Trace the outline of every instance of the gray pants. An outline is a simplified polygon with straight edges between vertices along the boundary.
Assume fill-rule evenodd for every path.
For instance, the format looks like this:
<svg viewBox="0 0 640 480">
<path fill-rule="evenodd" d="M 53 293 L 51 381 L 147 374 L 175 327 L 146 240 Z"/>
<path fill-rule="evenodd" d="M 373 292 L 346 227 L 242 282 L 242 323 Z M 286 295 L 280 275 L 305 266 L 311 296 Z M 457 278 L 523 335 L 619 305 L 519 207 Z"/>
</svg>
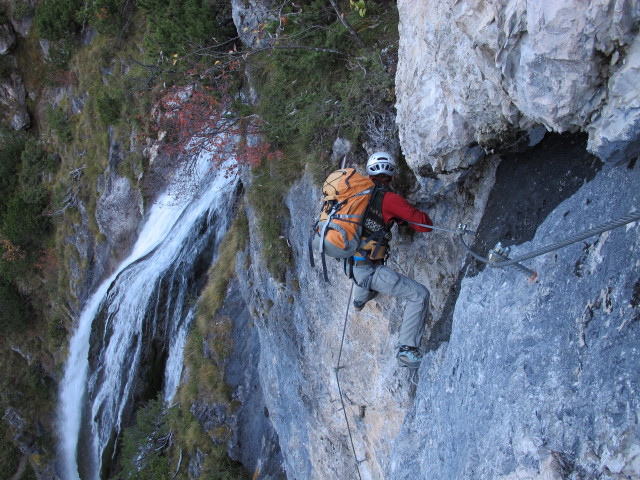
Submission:
<svg viewBox="0 0 640 480">
<path fill-rule="evenodd" d="M 429 291 L 422 284 L 383 265 L 364 265 L 353 267 L 353 272 L 355 284 L 354 289 L 354 301 L 364 302 L 371 298 L 371 290 L 391 295 L 401 299 L 407 299 L 400 331 L 399 341 L 400 345 L 419 347 L 424 330 L 429 304 Z"/>
</svg>

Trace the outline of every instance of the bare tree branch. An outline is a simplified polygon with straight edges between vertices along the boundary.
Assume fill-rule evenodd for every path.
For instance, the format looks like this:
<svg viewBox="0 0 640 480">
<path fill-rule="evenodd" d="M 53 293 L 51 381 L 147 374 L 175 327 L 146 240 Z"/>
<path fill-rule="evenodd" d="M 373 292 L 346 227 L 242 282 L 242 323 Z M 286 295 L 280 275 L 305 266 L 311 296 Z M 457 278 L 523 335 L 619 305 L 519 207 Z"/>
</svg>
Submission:
<svg viewBox="0 0 640 480">
<path fill-rule="evenodd" d="M 337 15 L 340 20 L 350 34 L 356 41 L 356 42 L 360 47 L 364 47 L 364 44 L 358 35 L 353 28 L 346 19 L 343 13 L 339 9 L 335 1 L 336 0 L 329 0 Z"/>
<path fill-rule="evenodd" d="M 59 216 L 65 213 L 68 209 L 77 205 L 78 201 L 77 197 L 80 187 L 78 183 L 77 183 L 81 177 L 86 166 L 83 166 L 69 172 L 69 175 L 71 182 L 65 193 L 65 196 L 62 201 L 62 207 L 56 211 L 47 213 L 47 216 L 53 217 L 54 216 Z"/>
<path fill-rule="evenodd" d="M 171 480 L 175 480 L 175 479 L 179 472 L 181 465 L 183 457 L 183 452 L 181 448 L 180 452 L 180 456 L 179 458 L 177 467 L 175 472 Z"/>
</svg>

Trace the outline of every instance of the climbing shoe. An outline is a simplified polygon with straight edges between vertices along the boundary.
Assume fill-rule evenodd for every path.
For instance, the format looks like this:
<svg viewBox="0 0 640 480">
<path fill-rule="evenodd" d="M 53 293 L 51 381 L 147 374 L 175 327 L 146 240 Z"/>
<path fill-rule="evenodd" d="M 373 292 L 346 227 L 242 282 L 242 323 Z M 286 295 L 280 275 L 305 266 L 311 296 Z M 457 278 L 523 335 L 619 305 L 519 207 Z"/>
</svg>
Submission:
<svg viewBox="0 0 640 480">
<path fill-rule="evenodd" d="M 367 299 L 363 301 L 354 300 L 353 305 L 355 310 L 357 311 L 361 311 L 369 300 L 373 299 L 378 295 L 378 291 L 370 291 Z"/>
<path fill-rule="evenodd" d="M 423 355 L 417 347 L 403 345 L 401 346 L 397 355 L 397 358 L 403 367 L 404 366 L 410 368 L 418 368 L 422 360 Z"/>
</svg>

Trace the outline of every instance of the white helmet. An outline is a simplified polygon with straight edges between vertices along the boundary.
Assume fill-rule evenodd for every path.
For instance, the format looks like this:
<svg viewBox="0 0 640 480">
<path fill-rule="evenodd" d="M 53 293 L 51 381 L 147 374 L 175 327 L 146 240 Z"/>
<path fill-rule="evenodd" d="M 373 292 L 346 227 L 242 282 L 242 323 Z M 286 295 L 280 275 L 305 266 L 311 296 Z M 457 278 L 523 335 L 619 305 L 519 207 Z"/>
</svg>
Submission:
<svg viewBox="0 0 640 480">
<path fill-rule="evenodd" d="M 394 176 L 398 174 L 397 164 L 391 155 L 386 152 L 380 151 L 372 154 L 369 158 L 366 165 L 366 171 L 368 175 L 373 176 L 383 174 L 391 176 Z"/>
</svg>

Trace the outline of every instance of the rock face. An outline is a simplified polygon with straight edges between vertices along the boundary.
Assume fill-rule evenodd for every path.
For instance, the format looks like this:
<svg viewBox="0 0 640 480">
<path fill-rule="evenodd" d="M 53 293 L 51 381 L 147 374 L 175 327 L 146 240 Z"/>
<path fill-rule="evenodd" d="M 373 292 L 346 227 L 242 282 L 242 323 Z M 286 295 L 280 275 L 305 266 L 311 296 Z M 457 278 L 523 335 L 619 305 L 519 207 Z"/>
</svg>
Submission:
<svg viewBox="0 0 640 480">
<path fill-rule="evenodd" d="M 265 403 L 257 367 L 260 355 L 260 347 L 257 329 L 251 327 L 252 318 L 240 292 L 237 280 L 233 280 L 228 290 L 226 306 L 218 311 L 218 315 L 232 317 L 234 325 L 233 330 L 234 351 L 225 367 L 225 381 L 234 390 L 233 399 L 240 402 L 241 406 L 235 410 L 230 423 L 234 437 L 229 443 L 231 447 L 229 453 L 231 457 L 242 462 L 249 472 L 259 472 L 260 478 L 282 480 L 285 476 L 280 443 L 271 422 L 269 410 Z"/>
<path fill-rule="evenodd" d="M 5 66 L 6 72 L 0 80 L 0 105 L 2 105 L 2 115 L 14 130 L 21 130 L 29 127 L 31 123 L 29 114 L 26 105 L 26 89 L 22 77 L 17 68 L 15 60 L 12 56 L 8 55 L 0 58 Z"/>
<path fill-rule="evenodd" d="M 437 232 L 412 238 L 397 233 L 390 265 L 426 285 L 431 291 L 431 310 L 436 326 L 423 342 L 429 353 L 417 376 L 397 366 L 394 356 L 403 304 L 383 294 L 359 313 L 349 310 L 350 284 L 335 261 L 328 260 L 330 284 L 323 282 L 320 268 L 309 269 L 307 246 L 308 229 L 318 200 L 318 189 L 306 176 L 289 191 L 286 204 L 292 219 L 285 233 L 294 250 L 294 263 L 285 283 L 275 283 L 262 263 L 260 235 L 252 235 L 249 249 L 238 258 L 239 286 L 255 323 L 250 335 L 258 335 L 260 348 L 258 368 L 265 405 L 279 441 L 288 478 L 354 478 L 357 474 L 336 380 L 342 332 L 347 321 L 340 366 L 340 381 L 357 456 L 362 479 L 424 478 L 530 478 L 533 467 L 541 472 L 584 462 L 575 471 L 586 471 L 589 454 L 569 449 L 570 440 L 588 442 L 593 436 L 581 416 L 598 417 L 608 398 L 601 388 L 612 365 L 619 365 L 621 378 L 628 379 L 630 408 L 636 381 L 632 327 L 637 316 L 638 240 L 637 225 L 623 235 L 625 242 L 606 247 L 618 257 L 604 257 L 603 240 L 625 232 L 624 228 L 566 250 L 537 260 L 541 279 L 532 286 L 518 270 L 469 271 L 467 279 L 458 279 L 458 271 L 465 266 L 465 252 L 452 234 Z M 633 210 L 638 195 L 634 189 L 640 167 L 611 166 L 597 175 L 599 164 L 587 154 L 585 137 L 551 135 L 527 154 L 528 161 L 504 160 L 497 172 L 493 160 L 466 179 L 459 189 L 428 209 L 439 225 L 452 225 L 457 218 L 482 232 L 477 250 L 483 254 L 499 239 L 514 245 L 538 235 L 538 239 L 520 248 L 527 251 Z M 490 460 L 504 450 L 484 450 L 482 432 L 495 429 L 495 437 L 505 433 L 501 418 L 510 418 L 509 431 L 533 429 L 536 410 L 540 428 L 554 427 L 532 440 L 537 447 L 556 442 L 568 442 L 558 447 L 506 454 L 500 465 Z M 631 465 L 634 450 L 627 440 L 640 432 L 636 420 L 623 414 L 609 432 L 628 442 L 629 450 L 608 450 L 613 458 L 623 458 Z M 579 332 L 595 325 L 589 317 L 607 309 L 608 327 L 580 344 Z M 478 453 L 456 466 L 462 440 L 475 442 Z M 484 419 L 472 441 L 465 437 L 478 416 Z M 573 371 L 588 361 L 595 371 Z M 619 348 L 612 343 L 622 336 L 631 336 Z M 612 270 L 623 272 L 620 281 L 610 279 Z M 550 214 L 552 227 L 537 226 Z M 589 345 L 598 344 L 598 353 L 591 359 Z M 475 410 L 465 410 L 473 391 Z M 607 275 L 594 274 L 599 261 Z M 472 371 L 460 380 L 453 371 Z M 530 410 L 530 423 L 517 423 Z M 432 404 L 442 418 L 434 423 Z M 487 212 L 481 223 L 473 211 Z M 526 437 L 512 437 L 527 448 Z M 626 321 L 624 334 L 616 333 L 621 323 Z M 600 456 L 605 444 L 593 445 Z M 576 291 L 584 276 L 589 282 Z M 429 465 L 442 457 L 437 469 Z M 519 367 L 530 376 L 520 378 Z M 584 328 L 575 322 L 584 316 Z"/>
<path fill-rule="evenodd" d="M 640 339 L 640 223 L 636 222 L 527 262 L 527 266 L 539 272 L 539 280 L 532 284 L 515 269 L 486 269 L 476 276 L 464 278 L 454 314 L 450 341 L 428 355 L 419 372 L 420 381 L 413 404 L 395 444 L 386 478 L 429 478 L 434 479 L 479 478 L 493 479 L 566 478 L 621 479 L 640 477 L 640 427 L 638 418 L 640 379 L 637 368 L 640 356 L 637 346 Z M 513 257 L 530 252 L 563 237 L 635 211 L 640 203 L 640 166 L 606 168 L 553 211 L 537 231 L 535 238 L 511 251 Z"/>
<path fill-rule="evenodd" d="M 307 174 L 288 192 L 286 203 L 291 219 L 285 234 L 293 249 L 295 259 L 284 283 L 276 282 L 262 262 L 262 244 L 257 227 L 251 226 L 250 246 L 236 262 L 241 293 L 248 305 L 260 345 L 258 372 L 268 414 L 278 437 L 288 478 L 322 479 L 327 478 L 354 478 L 355 466 L 336 381 L 336 371 L 347 307 L 350 303 L 350 283 L 338 262 L 328 259 L 330 285 L 324 282 L 320 267 L 310 268 L 308 246 L 309 229 L 319 206 L 319 189 Z M 384 478 L 395 437 L 412 402 L 412 373 L 396 366 L 395 351 L 403 305 L 388 296 L 377 302 L 372 300 L 362 312 L 349 311 L 340 365 L 340 382 L 358 454 L 370 460 L 361 467 L 369 472 L 369 478 Z M 396 232 L 396 248 L 390 261 L 392 266 L 424 283 L 432 290 L 432 315 L 439 319 L 463 256 L 463 248 L 439 233 L 415 237 L 412 243 L 407 235 Z M 482 211 L 493 182 L 495 162 L 488 161 L 478 176 L 471 175 L 477 195 L 473 197 L 457 194 L 447 198 L 432 211 L 447 223 L 455 218 L 477 224 L 473 211 Z M 258 222 L 249 209 L 250 226 Z"/>
<path fill-rule="evenodd" d="M 0 55 L 6 55 L 15 46 L 16 42 L 16 38 L 11 24 L 7 23 L 2 23 L 4 24 L 0 24 Z"/>
<path fill-rule="evenodd" d="M 268 45 L 269 39 L 263 37 L 264 22 L 275 15 L 273 9 L 273 2 L 270 0 L 232 0 L 232 16 L 239 36 L 243 43 L 249 47 L 258 48 Z"/>
<path fill-rule="evenodd" d="M 637 2 L 589 2 L 588 6 L 573 0 L 540 3 L 523 0 L 497 0 L 493 1 L 461 0 L 452 5 L 441 2 L 400 0 L 398 4 L 400 15 L 400 48 L 396 81 L 398 119 L 402 148 L 409 164 L 419 172 L 431 171 L 451 176 L 439 178 L 446 181 L 457 180 L 456 171 L 473 165 L 480 154 L 475 146 L 479 144 L 487 150 L 498 144 L 504 145 L 515 132 L 528 130 L 536 124 L 557 132 L 582 130 L 589 132 L 589 150 L 603 159 L 618 161 L 637 156 L 640 112 L 638 78 L 639 51 L 637 29 L 640 13 Z"/>
<path fill-rule="evenodd" d="M 0 103 L 3 107 L 2 115 L 7 123 L 11 125 L 14 130 L 21 130 L 30 127 L 30 117 L 26 105 L 26 96 L 27 94 L 22 77 L 19 71 L 14 57 L 10 54 L 16 44 L 17 40 L 14 29 L 9 21 L 2 23 L 0 19 Z"/>
<path fill-rule="evenodd" d="M 336 385 L 334 369 L 337 362 L 345 309 L 349 301 L 349 283 L 333 260 L 329 265 L 332 286 L 325 285 L 319 270 L 309 268 L 307 249 L 309 222 L 313 215 L 318 198 L 317 189 L 306 176 L 289 192 L 286 205 L 291 211 L 292 224 L 287 231 L 297 259 L 285 285 L 275 282 L 262 263 L 260 251 L 262 247 L 259 235 L 252 235 L 250 249 L 237 260 L 237 271 L 242 294 L 248 304 L 259 337 L 260 351 L 258 369 L 269 417 L 279 437 L 287 478 L 352 478 L 354 471 L 348 445 L 348 438 Z M 349 368 L 341 372 L 348 410 L 361 426 L 368 425 L 371 429 L 369 448 L 374 459 L 371 468 L 381 475 L 391 447 L 390 441 L 397 432 L 410 402 L 409 389 L 401 388 L 408 383 L 407 372 L 400 371 L 388 362 L 393 350 L 391 331 L 397 331 L 397 321 L 379 318 L 379 310 L 366 309 L 351 320 L 342 360 Z M 389 303 L 388 308 L 397 315 L 397 306 Z M 251 224 L 256 220 L 249 214 Z"/>
<path fill-rule="evenodd" d="M 283 284 L 271 278 L 261 258 L 262 245 L 256 219 L 248 205 L 251 242 L 237 260 L 238 284 L 253 320 L 260 347 L 257 366 L 265 405 L 279 442 L 288 479 L 360 478 L 367 479 L 431 478 L 435 479 L 636 478 L 640 475 L 638 341 L 640 248 L 638 224 L 617 229 L 526 263 L 541 274 L 537 283 L 529 283 L 519 270 L 478 269 L 455 237 L 445 231 L 411 237 L 396 231 L 390 266 L 426 285 L 431 293 L 431 314 L 436 326 L 423 341 L 429 353 L 417 374 L 398 367 L 394 357 L 403 304 L 381 294 L 360 312 L 350 310 L 350 283 L 336 261 L 328 260 L 330 285 L 323 283 L 320 269 L 309 268 L 307 234 L 319 204 L 319 189 L 307 174 L 286 195 L 290 220 L 283 233 L 293 249 L 293 261 Z M 437 226 L 453 228 L 460 222 L 482 231 L 476 247 L 484 255 L 498 238 L 516 246 L 512 256 L 638 209 L 640 167 L 626 160 L 638 155 L 637 27 L 640 13 L 637 2 L 593 2 L 459 1 L 454 4 L 400 0 L 400 61 L 397 72 L 397 116 L 402 150 L 421 187 L 408 200 L 430 213 Z M 515 148 L 529 156 L 531 170 L 522 171 L 505 152 Z M 335 157 L 349 155 L 336 146 Z M 501 163 L 514 167 L 505 175 Z M 604 167 L 587 150 L 607 162 Z"/>
<path fill-rule="evenodd" d="M 96 218 L 101 231 L 106 237 L 109 243 L 119 254 L 112 261 L 119 261 L 127 254 L 130 247 L 134 242 L 143 212 L 143 200 L 139 189 L 132 186 L 129 179 L 120 175 L 117 168 L 122 158 L 121 145 L 113 139 L 110 128 L 109 167 L 105 173 L 105 177 L 96 211 Z"/>
</svg>

